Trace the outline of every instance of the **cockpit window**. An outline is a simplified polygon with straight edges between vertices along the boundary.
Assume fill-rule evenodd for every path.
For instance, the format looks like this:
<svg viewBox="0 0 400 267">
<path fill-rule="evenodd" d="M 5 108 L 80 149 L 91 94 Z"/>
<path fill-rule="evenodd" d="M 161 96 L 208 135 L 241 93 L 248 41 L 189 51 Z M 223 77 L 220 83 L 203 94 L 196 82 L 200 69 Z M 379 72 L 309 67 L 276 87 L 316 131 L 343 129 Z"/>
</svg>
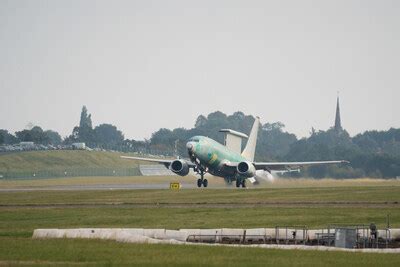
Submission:
<svg viewBox="0 0 400 267">
<path fill-rule="evenodd" d="M 197 138 L 192 138 L 188 140 L 191 142 L 199 142 L 199 139 Z"/>
</svg>

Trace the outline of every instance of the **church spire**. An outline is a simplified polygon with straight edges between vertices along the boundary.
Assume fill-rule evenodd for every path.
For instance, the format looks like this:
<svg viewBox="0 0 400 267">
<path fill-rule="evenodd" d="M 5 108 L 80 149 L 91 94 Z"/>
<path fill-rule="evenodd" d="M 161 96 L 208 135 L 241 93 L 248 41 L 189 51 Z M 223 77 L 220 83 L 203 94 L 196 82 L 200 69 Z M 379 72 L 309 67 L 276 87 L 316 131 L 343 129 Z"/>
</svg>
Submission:
<svg viewBox="0 0 400 267">
<path fill-rule="evenodd" d="M 341 123 L 340 110 L 339 100 L 339 96 L 338 94 L 337 99 L 336 114 L 335 121 L 335 125 L 334 127 L 335 131 L 339 132 L 343 130 Z"/>
</svg>

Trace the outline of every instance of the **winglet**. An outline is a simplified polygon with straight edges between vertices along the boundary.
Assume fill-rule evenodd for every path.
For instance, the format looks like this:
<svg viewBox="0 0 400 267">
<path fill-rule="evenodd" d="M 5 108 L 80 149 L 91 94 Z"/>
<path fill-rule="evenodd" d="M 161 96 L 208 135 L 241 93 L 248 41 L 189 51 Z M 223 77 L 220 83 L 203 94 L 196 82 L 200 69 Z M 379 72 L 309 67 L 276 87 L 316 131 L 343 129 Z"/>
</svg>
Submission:
<svg viewBox="0 0 400 267">
<path fill-rule="evenodd" d="M 248 160 L 252 162 L 254 161 L 254 158 L 257 140 L 258 133 L 260 121 L 260 119 L 261 118 L 257 117 L 256 118 L 253 125 L 245 148 L 242 153 L 242 156 Z"/>
</svg>

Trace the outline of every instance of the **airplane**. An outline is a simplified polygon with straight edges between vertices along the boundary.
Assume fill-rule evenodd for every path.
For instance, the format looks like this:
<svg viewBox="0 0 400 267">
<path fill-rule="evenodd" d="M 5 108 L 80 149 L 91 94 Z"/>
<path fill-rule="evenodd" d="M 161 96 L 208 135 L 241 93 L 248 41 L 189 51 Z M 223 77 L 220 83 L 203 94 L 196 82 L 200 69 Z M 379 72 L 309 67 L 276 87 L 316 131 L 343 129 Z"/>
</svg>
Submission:
<svg viewBox="0 0 400 267">
<path fill-rule="evenodd" d="M 208 187 L 208 181 L 204 176 L 206 173 L 223 178 L 229 183 L 236 180 L 236 187 L 246 187 L 246 179 L 252 183 L 256 182 L 260 170 L 267 173 L 269 176 L 273 172 L 289 172 L 298 171 L 300 167 L 320 165 L 350 163 L 346 160 L 326 161 L 294 162 L 255 162 L 254 158 L 260 121 L 260 117 L 256 117 L 249 136 L 239 132 L 229 129 L 223 129 L 219 131 L 225 133 L 225 145 L 205 136 L 195 136 L 189 139 L 186 146 L 190 160 L 178 158 L 173 160 L 163 159 L 158 159 L 124 156 L 120 158 L 159 163 L 163 165 L 174 173 L 181 176 L 185 176 L 189 174 L 189 170 L 193 169 L 195 173 L 200 174 L 200 178 L 197 181 L 197 187 Z M 248 138 L 247 144 L 242 152 L 241 150 L 241 139 Z"/>
</svg>

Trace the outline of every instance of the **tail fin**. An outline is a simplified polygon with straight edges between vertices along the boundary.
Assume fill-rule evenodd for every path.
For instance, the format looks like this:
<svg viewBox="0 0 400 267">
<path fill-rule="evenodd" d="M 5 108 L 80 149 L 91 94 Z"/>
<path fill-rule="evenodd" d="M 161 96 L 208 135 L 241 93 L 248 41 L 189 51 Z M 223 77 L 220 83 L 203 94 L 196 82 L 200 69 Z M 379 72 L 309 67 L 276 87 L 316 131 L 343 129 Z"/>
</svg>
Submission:
<svg viewBox="0 0 400 267">
<path fill-rule="evenodd" d="M 260 120 L 259 116 L 258 118 L 257 116 L 256 118 L 253 125 L 245 148 L 242 153 L 242 156 L 251 162 L 254 161 L 255 150 L 256 148 L 257 138 Z"/>
</svg>

